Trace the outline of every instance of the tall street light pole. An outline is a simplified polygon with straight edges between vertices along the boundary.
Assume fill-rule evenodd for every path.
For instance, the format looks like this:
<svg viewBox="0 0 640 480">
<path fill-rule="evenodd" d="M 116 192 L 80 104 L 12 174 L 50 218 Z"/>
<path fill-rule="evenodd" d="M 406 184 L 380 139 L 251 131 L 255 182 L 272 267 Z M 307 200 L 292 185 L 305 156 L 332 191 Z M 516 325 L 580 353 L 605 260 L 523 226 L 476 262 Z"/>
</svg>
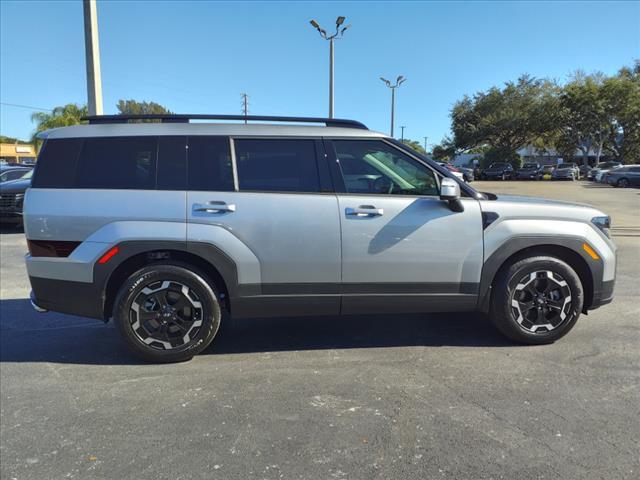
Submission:
<svg viewBox="0 0 640 480">
<path fill-rule="evenodd" d="M 424 138 L 424 144 L 425 154 L 427 151 L 427 142 L 428 138 L 426 135 Z"/>
<path fill-rule="evenodd" d="M 96 0 L 83 0 L 84 20 L 85 46 L 87 81 L 88 107 L 88 115 L 103 115 L 103 108 L 101 78 L 98 28 Z"/>
<path fill-rule="evenodd" d="M 342 27 L 345 20 L 345 16 L 339 16 L 336 20 L 336 32 L 332 35 L 328 35 L 326 30 L 322 29 L 316 20 L 311 20 L 310 24 L 318 31 L 322 38 L 329 41 L 329 118 L 334 118 L 334 40 L 342 38 L 344 32 L 348 29 L 350 25 Z"/>
<path fill-rule="evenodd" d="M 404 126 L 399 127 L 401 128 L 401 141 L 404 141 L 404 130 L 406 127 Z"/>
<path fill-rule="evenodd" d="M 398 76 L 394 85 L 392 85 L 390 81 L 385 79 L 386 78 L 380 77 L 380 78 L 391 90 L 391 117 L 390 136 L 393 137 L 394 133 L 394 128 L 395 106 L 395 91 L 406 79 L 403 75 Z"/>
</svg>

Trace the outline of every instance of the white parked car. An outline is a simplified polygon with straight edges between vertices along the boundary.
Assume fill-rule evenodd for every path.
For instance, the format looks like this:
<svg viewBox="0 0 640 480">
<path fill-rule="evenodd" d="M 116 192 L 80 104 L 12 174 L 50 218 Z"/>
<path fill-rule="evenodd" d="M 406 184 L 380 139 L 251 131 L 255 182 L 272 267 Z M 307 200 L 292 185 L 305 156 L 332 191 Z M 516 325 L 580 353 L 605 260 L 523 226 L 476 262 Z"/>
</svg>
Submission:
<svg viewBox="0 0 640 480">
<path fill-rule="evenodd" d="M 619 162 L 611 161 L 609 162 L 605 162 L 601 163 L 596 167 L 590 170 L 587 175 L 587 179 L 602 183 L 603 179 L 603 174 L 602 172 L 606 173 L 613 169 L 621 167 L 623 165 Z"/>
<path fill-rule="evenodd" d="M 439 165 L 443 167 L 448 169 L 454 176 L 463 181 L 465 181 L 463 172 L 462 172 L 457 168 L 445 162 L 437 162 Z"/>
</svg>

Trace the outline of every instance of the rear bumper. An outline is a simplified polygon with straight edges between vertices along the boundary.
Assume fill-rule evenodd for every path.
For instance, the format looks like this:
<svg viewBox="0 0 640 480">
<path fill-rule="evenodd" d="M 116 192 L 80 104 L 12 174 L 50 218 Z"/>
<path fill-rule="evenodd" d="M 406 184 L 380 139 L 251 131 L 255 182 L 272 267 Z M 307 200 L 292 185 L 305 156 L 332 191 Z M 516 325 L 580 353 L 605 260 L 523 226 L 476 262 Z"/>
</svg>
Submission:
<svg viewBox="0 0 640 480">
<path fill-rule="evenodd" d="M 36 277 L 30 276 L 29 279 L 32 287 L 31 302 L 37 311 L 53 311 L 68 314 L 104 320 L 103 310 L 104 300 L 102 293 L 94 284 Z"/>
</svg>

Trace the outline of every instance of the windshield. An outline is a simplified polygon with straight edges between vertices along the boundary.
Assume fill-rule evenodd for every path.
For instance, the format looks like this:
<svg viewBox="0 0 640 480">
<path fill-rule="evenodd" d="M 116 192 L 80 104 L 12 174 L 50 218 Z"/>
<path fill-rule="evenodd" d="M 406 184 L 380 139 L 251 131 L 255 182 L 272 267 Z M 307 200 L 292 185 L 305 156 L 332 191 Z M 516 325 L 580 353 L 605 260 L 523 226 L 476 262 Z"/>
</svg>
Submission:
<svg viewBox="0 0 640 480">
<path fill-rule="evenodd" d="M 559 169 L 572 168 L 574 167 L 574 164 L 564 163 L 558 166 Z"/>
<path fill-rule="evenodd" d="M 28 179 L 32 178 L 33 172 L 33 170 L 29 170 L 28 172 L 23 175 L 20 179 Z"/>
<path fill-rule="evenodd" d="M 533 163 L 525 163 L 522 168 L 525 169 L 539 168 L 538 167 L 538 165 Z"/>
<path fill-rule="evenodd" d="M 492 163 L 489 168 L 502 168 L 506 166 L 506 163 Z"/>
</svg>

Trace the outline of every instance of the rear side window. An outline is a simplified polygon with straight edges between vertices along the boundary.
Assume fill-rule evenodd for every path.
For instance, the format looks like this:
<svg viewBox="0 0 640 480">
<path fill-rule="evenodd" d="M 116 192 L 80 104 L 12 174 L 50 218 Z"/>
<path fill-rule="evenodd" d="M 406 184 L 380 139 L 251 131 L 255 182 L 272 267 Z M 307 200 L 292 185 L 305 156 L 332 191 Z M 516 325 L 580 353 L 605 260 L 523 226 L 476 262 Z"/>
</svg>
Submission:
<svg viewBox="0 0 640 480">
<path fill-rule="evenodd" d="M 32 181 L 32 186 L 36 188 L 71 188 L 73 185 L 78 157 L 82 146 L 82 139 L 72 138 L 70 139 L 50 139 L 46 141 L 38 158 L 35 174 Z"/>
<path fill-rule="evenodd" d="M 320 192 L 320 187 L 319 175 L 316 158 L 315 140 L 281 139 L 235 139 L 236 158 L 240 190 L 294 192 Z"/>
<path fill-rule="evenodd" d="M 78 165 L 75 187 L 80 188 L 113 189 L 155 189 L 156 177 L 157 137 L 97 137 L 99 138 L 85 138 Z"/>
<path fill-rule="evenodd" d="M 233 172 L 228 137 L 210 136 L 190 136 L 188 140 L 187 158 L 188 170 L 188 190 L 203 191 L 230 191 L 234 190 Z"/>
</svg>

